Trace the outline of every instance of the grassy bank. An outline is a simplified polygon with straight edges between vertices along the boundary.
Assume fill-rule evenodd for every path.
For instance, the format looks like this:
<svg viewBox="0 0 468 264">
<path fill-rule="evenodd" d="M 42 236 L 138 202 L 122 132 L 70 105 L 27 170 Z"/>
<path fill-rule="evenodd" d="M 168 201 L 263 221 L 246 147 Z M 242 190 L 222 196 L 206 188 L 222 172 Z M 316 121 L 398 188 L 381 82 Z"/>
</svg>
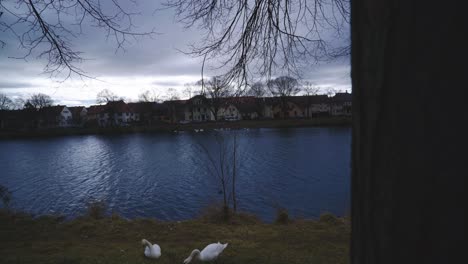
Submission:
<svg viewBox="0 0 468 264">
<path fill-rule="evenodd" d="M 125 220 L 117 216 L 98 219 L 84 217 L 69 221 L 48 216 L 34 219 L 30 216 L 2 212 L 0 216 L 0 263 L 167 263 L 181 263 L 194 248 L 201 248 L 210 243 L 219 241 L 230 243 L 217 263 L 282 263 L 348 263 L 349 224 L 347 220 L 328 215 L 316 221 L 297 220 L 287 224 L 265 224 L 251 217 L 240 217 L 230 224 L 210 222 L 203 218 L 194 220 L 178 222 L 162 222 L 150 219 Z M 162 257 L 157 260 L 145 259 L 143 255 L 144 248 L 140 243 L 142 237 L 159 244 L 162 250 Z"/>
<path fill-rule="evenodd" d="M 208 130 L 212 129 L 225 128 L 235 129 L 244 128 L 284 128 L 301 127 L 324 126 L 351 126 L 351 117 L 320 117 L 322 118 L 304 119 L 274 120 L 245 120 L 233 122 L 210 122 L 202 123 L 174 124 L 166 123 L 150 126 L 139 126 L 108 128 L 73 128 L 41 129 L 30 131 L 0 131 L 0 139 L 22 138 L 39 137 L 49 137 L 73 135 L 108 134 L 143 133 L 167 132 L 180 131 L 192 131 L 195 129 L 204 129 Z"/>
</svg>

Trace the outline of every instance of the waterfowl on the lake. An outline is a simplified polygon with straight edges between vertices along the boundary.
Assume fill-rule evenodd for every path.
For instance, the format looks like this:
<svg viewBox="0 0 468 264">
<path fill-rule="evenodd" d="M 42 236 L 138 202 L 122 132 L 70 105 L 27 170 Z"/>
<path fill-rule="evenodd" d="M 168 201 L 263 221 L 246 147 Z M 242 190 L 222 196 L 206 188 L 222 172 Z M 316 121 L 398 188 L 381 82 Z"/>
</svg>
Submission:
<svg viewBox="0 0 468 264">
<path fill-rule="evenodd" d="M 201 261 L 212 261 L 218 258 L 218 257 L 228 245 L 228 243 L 222 245 L 219 241 L 218 243 L 213 243 L 208 245 L 201 251 L 197 249 L 193 250 L 188 258 L 184 260 L 183 264 L 187 264 L 191 262 L 193 258 L 195 258 Z"/>
<path fill-rule="evenodd" d="M 151 244 L 148 240 L 144 239 L 142 239 L 142 244 L 146 246 L 145 247 L 144 255 L 149 258 L 159 258 L 161 255 L 161 250 L 158 244 Z"/>
</svg>

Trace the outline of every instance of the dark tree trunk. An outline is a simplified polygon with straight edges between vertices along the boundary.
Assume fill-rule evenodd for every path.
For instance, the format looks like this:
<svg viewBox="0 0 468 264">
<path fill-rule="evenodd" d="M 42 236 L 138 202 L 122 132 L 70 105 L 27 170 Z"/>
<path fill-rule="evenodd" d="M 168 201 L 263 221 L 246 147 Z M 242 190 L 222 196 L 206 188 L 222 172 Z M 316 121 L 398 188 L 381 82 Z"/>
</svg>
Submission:
<svg viewBox="0 0 468 264">
<path fill-rule="evenodd" d="M 455 263 L 466 260 L 464 245 L 466 241 L 467 211 L 464 178 L 468 173 L 468 157 L 466 147 L 468 116 L 466 109 L 467 66 L 467 15 L 465 9 L 452 3 L 424 1 L 398 1 L 368 0 L 364 1 L 351 1 L 353 110 L 352 177 L 352 231 L 351 258 L 353 264 L 404 263 Z"/>
</svg>

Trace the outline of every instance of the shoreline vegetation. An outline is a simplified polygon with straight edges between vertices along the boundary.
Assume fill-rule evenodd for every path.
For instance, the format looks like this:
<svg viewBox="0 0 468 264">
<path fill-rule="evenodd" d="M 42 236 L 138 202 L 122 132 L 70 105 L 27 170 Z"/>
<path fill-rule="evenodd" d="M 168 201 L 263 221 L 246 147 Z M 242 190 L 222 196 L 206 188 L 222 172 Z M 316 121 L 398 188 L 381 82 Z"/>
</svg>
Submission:
<svg viewBox="0 0 468 264">
<path fill-rule="evenodd" d="M 91 135 L 95 134 L 99 135 L 112 134 L 145 133 L 167 132 L 184 131 L 193 131 L 197 129 L 211 130 L 218 129 L 267 128 L 289 128 L 302 127 L 325 126 L 351 126 L 351 117 L 320 117 L 311 119 L 290 119 L 278 120 L 274 119 L 268 120 L 251 120 L 210 122 L 182 124 L 170 123 L 163 123 L 151 126 L 108 127 L 104 128 L 99 127 L 71 128 L 63 128 L 39 129 L 23 131 L 7 130 L 0 131 L 0 139 L 28 138 L 41 137 L 69 136 L 72 135 Z"/>
<path fill-rule="evenodd" d="M 181 263 L 194 248 L 202 248 L 207 244 L 219 241 L 230 244 L 218 261 L 224 264 L 235 263 L 302 263 L 349 263 L 350 217 L 337 217 L 328 213 L 322 214 L 319 219 L 312 220 L 298 219 L 289 219 L 286 211 L 278 211 L 276 223 L 264 223 L 253 215 L 244 213 L 231 214 L 228 221 L 222 217 L 222 211 L 213 207 L 204 210 L 198 218 L 182 221 L 161 221 L 149 218 L 125 219 L 116 214 L 104 215 L 103 208 L 89 207 L 85 215 L 67 221 L 64 217 L 50 215 L 35 217 L 28 214 L 0 209 L 0 253 L 2 257 L 2 263 L 147 263 L 151 261 L 143 256 L 144 247 L 139 242 L 144 238 L 161 246 L 162 256 L 152 262 L 165 263 Z"/>
</svg>

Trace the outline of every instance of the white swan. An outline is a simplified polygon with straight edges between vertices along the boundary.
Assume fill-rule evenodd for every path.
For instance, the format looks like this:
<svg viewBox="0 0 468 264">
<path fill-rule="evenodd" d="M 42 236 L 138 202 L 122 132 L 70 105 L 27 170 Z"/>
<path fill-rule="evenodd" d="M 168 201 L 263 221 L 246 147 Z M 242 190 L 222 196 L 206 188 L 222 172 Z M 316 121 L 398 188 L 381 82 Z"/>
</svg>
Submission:
<svg viewBox="0 0 468 264">
<path fill-rule="evenodd" d="M 228 243 L 222 245 L 219 241 L 218 243 L 213 243 L 206 246 L 201 252 L 197 249 L 193 250 L 188 258 L 184 260 L 183 264 L 187 264 L 191 262 L 193 258 L 196 258 L 201 261 L 211 261 L 216 259 L 223 251 L 228 245 Z"/>
<path fill-rule="evenodd" d="M 148 240 L 144 239 L 142 239 L 142 244 L 146 246 L 145 248 L 144 255 L 149 258 L 159 258 L 161 255 L 161 250 L 158 244 L 151 244 Z"/>
</svg>

